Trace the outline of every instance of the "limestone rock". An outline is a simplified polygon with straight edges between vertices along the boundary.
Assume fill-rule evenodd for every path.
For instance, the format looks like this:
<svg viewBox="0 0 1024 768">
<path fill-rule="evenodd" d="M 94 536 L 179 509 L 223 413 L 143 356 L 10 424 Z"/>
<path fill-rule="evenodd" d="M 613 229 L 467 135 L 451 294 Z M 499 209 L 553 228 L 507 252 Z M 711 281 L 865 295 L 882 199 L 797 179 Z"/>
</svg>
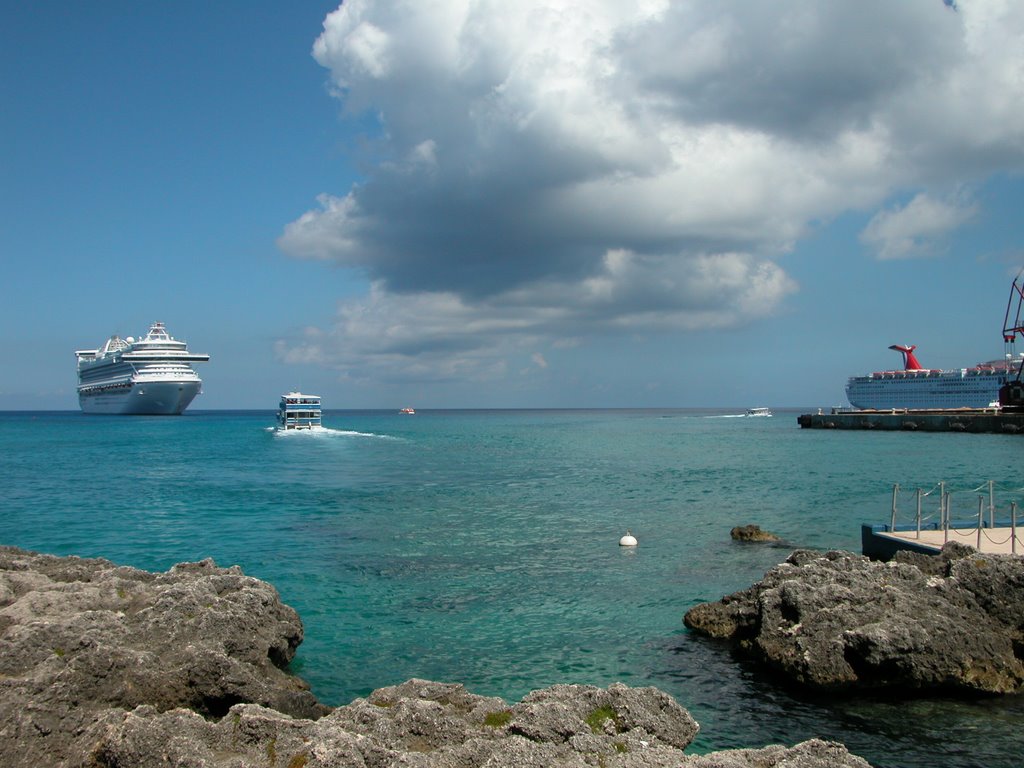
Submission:
<svg viewBox="0 0 1024 768">
<path fill-rule="evenodd" d="M 119 566 L 102 559 L 61 558 L 0 546 L 0 764 L 57 764 L 60 758 L 81 748 L 96 727 L 114 716 L 110 710 L 148 705 L 160 711 L 184 706 L 206 716 L 220 716 L 238 702 L 260 703 L 294 715 L 316 717 L 330 711 L 316 700 L 304 682 L 283 671 L 302 639 L 302 625 L 294 610 L 284 605 L 271 585 L 243 575 L 239 568 L 217 568 L 212 561 L 177 565 L 162 575 Z"/>
<path fill-rule="evenodd" d="M 758 525 L 752 524 L 742 526 L 738 526 L 731 529 L 730 533 L 732 540 L 747 542 L 776 542 L 780 541 L 780 537 L 773 533 L 761 529 Z"/>
<path fill-rule="evenodd" d="M 683 768 L 831 768 L 870 768 L 869 763 L 857 756 L 850 754 L 843 744 L 812 739 L 790 748 L 774 745 L 761 749 L 747 749 L 710 753 L 701 757 L 691 758 L 682 764 Z"/>
<path fill-rule="evenodd" d="M 777 745 L 759 749 L 725 751 L 703 756 L 685 756 L 682 751 L 698 731 L 695 722 L 671 698 L 655 689 L 631 689 L 619 684 L 606 689 L 566 684 L 535 692 L 509 708 L 501 699 L 472 695 L 458 685 L 411 680 L 401 685 L 381 689 L 316 721 L 292 719 L 256 705 L 237 705 L 219 722 L 210 722 L 182 709 L 161 714 L 148 706 L 126 714 L 108 729 L 92 754 L 93 768 L 149 768 L 178 765 L 230 768 L 264 765 L 316 768 L 365 768 L 391 766 L 426 768 L 729 768 L 797 767 L 802 768 L 867 768 L 868 764 L 838 744 L 813 740 L 788 748 Z"/>
<path fill-rule="evenodd" d="M 761 581 L 718 602 L 693 607 L 683 619 L 688 627 L 707 636 L 726 638 L 789 679 L 807 687 L 824 690 L 891 688 L 901 692 L 954 691 L 965 693 L 1006 693 L 1024 691 L 1024 667 L 1017 653 L 1024 631 L 1024 559 L 1007 556 L 964 556 L 952 551 L 945 557 L 929 562 L 925 570 L 903 559 L 884 564 L 842 551 L 821 554 L 797 550 L 786 562 L 769 571 Z"/>
</svg>

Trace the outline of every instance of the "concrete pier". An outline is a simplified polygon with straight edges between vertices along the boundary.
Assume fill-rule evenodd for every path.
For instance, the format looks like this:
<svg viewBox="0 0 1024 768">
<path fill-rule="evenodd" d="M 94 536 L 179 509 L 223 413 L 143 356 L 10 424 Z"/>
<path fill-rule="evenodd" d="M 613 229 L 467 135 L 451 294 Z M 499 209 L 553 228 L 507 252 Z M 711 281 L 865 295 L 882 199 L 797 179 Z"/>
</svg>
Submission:
<svg viewBox="0 0 1024 768">
<path fill-rule="evenodd" d="M 984 554 L 1009 554 L 1024 555 L 1024 532 L 1020 525 L 1013 527 L 1009 521 L 996 521 L 993 526 L 982 526 L 979 531 L 976 521 L 951 524 L 947 530 L 935 523 L 922 526 L 919 531 L 916 525 L 897 525 L 894 530 L 888 525 L 862 524 L 862 554 L 874 559 L 889 560 L 900 550 L 920 552 L 926 554 L 937 554 L 948 540 L 969 546 Z"/>
<path fill-rule="evenodd" d="M 1018 434 L 1024 435 L 1024 413 L 1004 413 L 995 408 L 965 409 L 943 410 L 909 410 L 901 409 L 881 411 L 866 410 L 848 411 L 834 409 L 829 413 L 804 414 L 797 417 L 800 427 L 807 429 L 874 430 Z"/>
</svg>

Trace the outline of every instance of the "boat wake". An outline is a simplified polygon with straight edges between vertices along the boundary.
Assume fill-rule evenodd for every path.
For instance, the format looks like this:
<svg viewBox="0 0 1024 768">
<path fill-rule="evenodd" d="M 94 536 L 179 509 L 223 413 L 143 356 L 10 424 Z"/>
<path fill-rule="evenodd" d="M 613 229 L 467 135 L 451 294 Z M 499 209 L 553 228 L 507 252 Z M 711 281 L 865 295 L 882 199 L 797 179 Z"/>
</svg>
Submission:
<svg viewBox="0 0 1024 768">
<path fill-rule="evenodd" d="M 271 432 L 275 437 L 286 438 L 321 439 L 344 438 L 370 438 L 386 440 L 399 440 L 400 438 L 380 434 L 330 428 L 321 426 L 307 429 L 293 429 L 283 430 L 273 427 L 266 427 L 265 431 Z"/>
</svg>

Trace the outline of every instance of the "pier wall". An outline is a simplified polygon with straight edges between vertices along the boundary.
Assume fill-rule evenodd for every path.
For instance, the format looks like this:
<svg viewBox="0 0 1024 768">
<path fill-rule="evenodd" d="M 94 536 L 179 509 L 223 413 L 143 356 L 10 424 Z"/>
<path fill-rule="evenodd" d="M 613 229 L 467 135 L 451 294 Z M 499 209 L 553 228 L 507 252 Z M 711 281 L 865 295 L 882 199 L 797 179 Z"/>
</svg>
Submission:
<svg viewBox="0 0 1024 768">
<path fill-rule="evenodd" d="M 1019 434 L 1024 435 L 1024 413 L 1001 413 L 992 409 L 974 410 L 959 409 L 946 411 L 842 411 L 827 413 L 798 415 L 797 421 L 803 429 L 871 430 Z"/>
<path fill-rule="evenodd" d="M 862 524 L 861 529 L 862 553 L 872 559 L 888 561 L 899 551 L 908 551 L 934 555 L 939 553 L 947 542 L 955 542 L 969 547 L 984 554 L 1024 555 L 1024 530 L 1014 521 L 1001 520 L 978 527 L 977 521 L 965 521 L 951 522 L 947 529 L 934 522 L 919 526 L 911 525 Z"/>
</svg>

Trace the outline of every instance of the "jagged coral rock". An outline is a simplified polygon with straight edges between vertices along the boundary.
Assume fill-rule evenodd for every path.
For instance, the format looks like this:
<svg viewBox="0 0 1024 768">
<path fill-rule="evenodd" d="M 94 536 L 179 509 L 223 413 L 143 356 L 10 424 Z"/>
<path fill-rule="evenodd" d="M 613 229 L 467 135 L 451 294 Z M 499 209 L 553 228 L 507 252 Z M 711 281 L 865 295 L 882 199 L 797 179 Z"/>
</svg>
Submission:
<svg viewBox="0 0 1024 768">
<path fill-rule="evenodd" d="M 952 549 L 945 557 L 919 564 L 912 558 L 882 564 L 847 552 L 814 553 L 799 550 L 755 585 L 716 602 L 693 607 L 683 619 L 689 628 L 709 636 L 729 639 L 793 681 L 815 689 L 894 688 L 902 693 L 947 690 L 975 693 L 1010 693 L 1024 689 L 1024 666 L 1016 653 L 1024 627 L 1024 559 L 1008 556 L 981 557 Z"/>
<path fill-rule="evenodd" d="M 295 720 L 255 705 L 237 705 L 220 722 L 210 722 L 183 710 L 161 713 L 142 707 L 109 728 L 93 754 L 94 768 L 154 768 L 167 765 L 199 765 L 214 768 L 267 765 L 313 768 L 373 768 L 389 766 L 424 768 L 692 768 L 759 768 L 791 766 L 802 768 L 865 768 L 869 765 L 838 744 L 813 740 L 788 748 L 776 745 L 760 749 L 736 750 L 692 757 L 681 752 L 698 729 L 688 714 L 661 691 L 614 685 L 606 689 L 567 684 L 534 692 L 510 708 L 512 716 L 506 727 L 487 726 L 485 714 L 505 709 L 503 700 L 470 694 L 459 685 L 410 680 L 402 685 L 381 689 L 317 721 Z M 595 729 L 586 721 L 595 708 L 612 713 L 608 726 Z"/>
<path fill-rule="evenodd" d="M 316 700 L 303 681 L 283 671 L 302 639 L 302 624 L 294 610 L 284 605 L 271 585 L 244 575 L 239 568 L 217 568 L 212 561 L 177 565 L 161 575 L 119 566 L 102 559 L 59 558 L 5 547 L 0 550 L 0 719 L 4 736 L 17 734 L 17 743 L 0 737 L 0 763 L 11 765 L 38 757 L 38 764 L 56 764 L 61 757 L 78 750 L 94 728 L 111 717 L 110 709 L 150 705 L 161 711 L 184 706 L 206 716 L 221 716 L 236 702 L 255 702 L 295 715 L 315 717 L 330 711 Z"/>
</svg>

